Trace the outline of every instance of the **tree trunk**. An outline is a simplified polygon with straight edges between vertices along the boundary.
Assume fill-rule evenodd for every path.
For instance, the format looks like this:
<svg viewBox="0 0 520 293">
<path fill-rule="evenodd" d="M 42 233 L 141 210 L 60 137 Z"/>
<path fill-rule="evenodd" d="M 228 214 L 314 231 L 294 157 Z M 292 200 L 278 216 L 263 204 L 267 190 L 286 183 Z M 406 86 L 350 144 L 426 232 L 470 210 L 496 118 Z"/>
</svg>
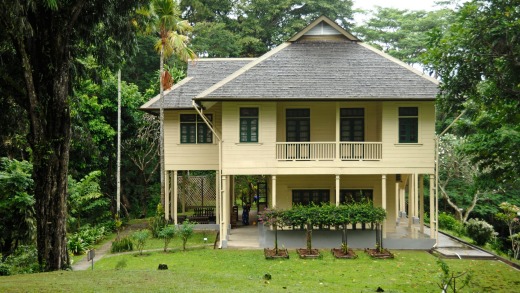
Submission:
<svg viewBox="0 0 520 293">
<path fill-rule="evenodd" d="M 56 54 L 50 57 L 34 49 L 38 44 L 34 44 L 28 49 L 23 38 L 16 38 L 16 48 L 22 63 L 26 94 L 25 99 L 18 102 L 25 107 L 29 117 L 30 127 L 28 138 L 32 151 L 36 207 L 38 260 L 41 268 L 47 271 L 69 268 L 69 257 L 67 252 L 66 229 L 66 210 L 67 182 L 70 142 L 71 135 L 70 128 L 70 111 L 68 103 L 69 84 L 70 78 L 68 48 L 59 42 L 52 44 L 51 51 Z"/>
</svg>

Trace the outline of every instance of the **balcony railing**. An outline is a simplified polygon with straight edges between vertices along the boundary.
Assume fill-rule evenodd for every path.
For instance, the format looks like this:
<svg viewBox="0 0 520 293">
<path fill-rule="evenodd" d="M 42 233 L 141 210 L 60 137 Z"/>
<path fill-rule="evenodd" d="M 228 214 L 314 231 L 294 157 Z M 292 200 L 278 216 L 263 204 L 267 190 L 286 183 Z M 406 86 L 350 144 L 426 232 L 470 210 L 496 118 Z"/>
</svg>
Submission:
<svg viewBox="0 0 520 293">
<path fill-rule="evenodd" d="M 286 161 L 321 161 L 344 160 L 382 160 L 382 142 L 342 142 L 338 143 L 334 142 L 280 142 L 276 144 L 276 156 L 277 160 Z M 337 148 L 339 148 L 339 152 L 337 152 Z"/>
</svg>

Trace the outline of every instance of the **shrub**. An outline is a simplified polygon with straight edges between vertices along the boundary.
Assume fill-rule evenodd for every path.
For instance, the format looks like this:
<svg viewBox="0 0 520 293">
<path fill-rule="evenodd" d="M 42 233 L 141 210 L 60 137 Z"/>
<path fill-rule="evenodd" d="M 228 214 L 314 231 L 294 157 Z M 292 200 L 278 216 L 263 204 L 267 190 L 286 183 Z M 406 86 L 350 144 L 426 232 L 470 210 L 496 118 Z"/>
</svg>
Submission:
<svg viewBox="0 0 520 293">
<path fill-rule="evenodd" d="M 95 227 L 91 227 L 88 225 L 82 227 L 79 231 L 68 236 L 68 241 L 67 243 L 69 251 L 76 255 L 82 254 L 104 238 L 107 232 L 104 226 Z"/>
<path fill-rule="evenodd" d="M 444 212 L 443 212 L 439 214 L 439 227 L 440 229 L 444 229 L 452 231 L 457 231 L 460 225 L 459 220 L 458 222 L 456 218 L 451 215 Z"/>
<path fill-rule="evenodd" d="M 39 271 L 39 266 L 37 258 L 37 251 L 34 246 L 26 245 L 20 245 L 15 251 L 15 252 L 7 257 L 4 262 L 0 262 L 0 275 L 11 275 L 20 274 L 35 273 Z"/>
<path fill-rule="evenodd" d="M 177 234 L 180 235 L 180 236 L 182 240 L 183 250 L 185 250 L 187 241 L 192 237 L 194 232 L 193 230 L 195 226 L 198 223 L 194 222 L 190 222 L 189 220 L 185 220 L 182 225 L 178 226 L 178 229 Z"/>
<path fill-rule="evenodd" d="M 483 246 L 493 238 L 496 234 L 492 225 L 483 220 L 475 219 L 471 219 L 465 223 L 465 228 L 466 226 L 467 235 L 473 239 L 477 245 Z"/>
<path fill-rule="evenodd" d="M 174 227 L 170 225 L 168 226 L 166 226 L 162 229 L 160 231 L 158 235 L 159 237 L 160 238 L 164 240 L 164 252 L 166 252 L 169 244 L 176 234 L 176 231 Z"/>
<path fill-rule="evenodd" d="M 113 253 L 128 251 L 133 251 L 133 244 L 132 240 L 128 237 L 124 237 L 120 239 L 117 239 L 112 242 L 111 251 Z"/>
<path fill-rule="evenodd" d="M 139 252 L 142 256 L 143 249 L 147 240 L 149 237 L 149 231 L 145 229 L 144 229 L 137 231 L 132 234 L 132 237 L 135 242 L 136 246 L 139 251 Z"/>
<path fill-rule="evenodd" d="M 156 211 L 156 215 L 150 219 L 150 220 L 149 224 L 152 235 L 152 237 L 157 238 L 159 238 L 159 233 L 167 224 L 167 222 L 165 218 L 164 210 L 162 204 L 158 203 Z"/>
</svg>

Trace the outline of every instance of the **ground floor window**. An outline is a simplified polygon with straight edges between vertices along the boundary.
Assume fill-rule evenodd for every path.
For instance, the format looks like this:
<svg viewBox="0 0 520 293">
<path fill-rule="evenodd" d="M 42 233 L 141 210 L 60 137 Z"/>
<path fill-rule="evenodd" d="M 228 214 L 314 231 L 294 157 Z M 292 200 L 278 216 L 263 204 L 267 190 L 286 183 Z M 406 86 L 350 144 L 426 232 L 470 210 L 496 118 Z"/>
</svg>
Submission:
<svg viewBox="0 0 520 293">
<path fill-rule="evenodd" d="M 340 191 L 340 203 L 345 204 L 359 202 L 363 202 L 369 200 L 369 201 L 373 201 L 373 190 L 371 189 L 343 189 L 341 190 Z"/>
<path fill-rule="evenodd" d="M 301 204 L 302 205 L 309 205 L 313 203 L 318 205 L 322 203 L 330 203 L 330 190 L 320 189 L 314 190 L 292 190 L 292 199 L 293 205 Z"/>
</svg>

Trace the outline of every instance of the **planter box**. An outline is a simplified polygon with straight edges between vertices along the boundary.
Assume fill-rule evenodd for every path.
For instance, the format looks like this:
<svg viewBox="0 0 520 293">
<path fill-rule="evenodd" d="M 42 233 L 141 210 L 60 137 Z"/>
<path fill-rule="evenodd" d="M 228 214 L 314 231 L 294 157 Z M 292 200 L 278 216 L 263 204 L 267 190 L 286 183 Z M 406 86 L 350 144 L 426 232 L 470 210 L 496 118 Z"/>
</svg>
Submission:
<svg viewBox="0 0 520 293">
<path fill-rule="evenodd" d="M 314 259 L 321 258 L 321 255 L 318 249 L 311 249 L 310 254 L 307 248 L 301 248 L 296 250 L 300 258 L 307 259 Z"/>
<path fill-rule="evenodd" d="M 373 258 L 380 259 L 393 259 L 394 257 L 394 256 L 389 250 L 385 249 L 382 251 L 380 251 L 376 249 L 371 249 L 367 248 L 366 247 L 365 252 Z"/>
<path fill-rule="evenodd" d="M 278 249 L 278 254 L 276 254 L 275 249 L 272 249 L 264 248 L 264 255 L 266 259 L 289 259 L 288 249 Z"/>
<path fill-rule="evenodd" d="M 346 259 L 354 259 L 358 257 L 356 253 L 351 249 L 348 249 L 348 253 L 346 255 L 341 248 L 334 248 L 330 250 L 335 258 Z"/>
</svg>

